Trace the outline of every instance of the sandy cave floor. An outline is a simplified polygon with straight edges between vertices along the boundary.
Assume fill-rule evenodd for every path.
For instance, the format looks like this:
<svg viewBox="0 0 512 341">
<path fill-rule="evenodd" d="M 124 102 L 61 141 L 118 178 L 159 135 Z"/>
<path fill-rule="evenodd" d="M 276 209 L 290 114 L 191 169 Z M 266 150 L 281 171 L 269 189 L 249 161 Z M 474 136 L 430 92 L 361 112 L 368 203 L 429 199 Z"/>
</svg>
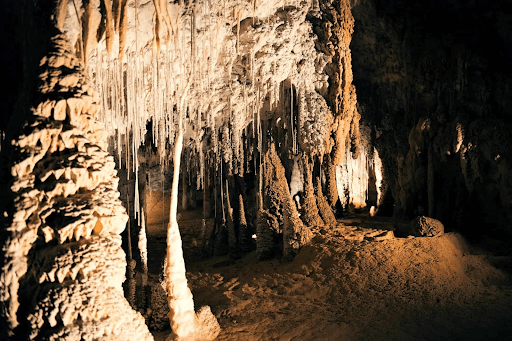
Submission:
<svg viewBox="0 0 512 341">
<path fill-rule="evenodd" d="M 508 257 L 492 255 L 468 245 L 459 234 L 451 233 L 432 238 L 390 238 L 391 220 L 387 218 L 367 218 L 362 216 L 339 220 L 336 227 L 321 231 L 308 246 L 304 247 L 292 263 L 283 263 L 276 259 L 258 262 L 254 251 L 231 265 L 227 256 L 201 259 L 197 238 L 201 224 L 200 211 L 182 212 L 180 223 L 187 266 L 187 275 L 197 309 L 204 305 L 209 305 L 223 329 L 216 340 L 452 340 L 512 340 L 512 282 L 506 271 L 494 267 L 490 263 L 511 264 Z M 149 267 L 154 276 L 158 273 L 165 250 L 165 237 L 156 235 L 148 237 Z M 164 340 L 169 331 L 154 331 L 155 340 Z"/>
</svg>

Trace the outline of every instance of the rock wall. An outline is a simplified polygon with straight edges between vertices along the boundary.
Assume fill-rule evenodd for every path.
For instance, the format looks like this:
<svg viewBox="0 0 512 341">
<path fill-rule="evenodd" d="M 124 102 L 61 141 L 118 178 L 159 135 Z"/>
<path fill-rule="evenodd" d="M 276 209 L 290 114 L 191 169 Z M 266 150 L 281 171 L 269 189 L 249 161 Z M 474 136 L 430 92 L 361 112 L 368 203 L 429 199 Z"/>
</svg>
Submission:
<svg viewBox="0 0 512 341">
<path fill-rule="evenodd" d="M 394 213 L 397 218 L 408 218 L 424 214 L 440 219 L 448 229 L 456 229 L 476 236 L 485 233 L 497 236 L 511 236 L 512 179 L 508 173 L 511 165 L 510 142 L 510 119 L 512 104 L 510 99 L 511 71 L 508 61 L 512 55 L 512 37 L 510 33 L 510 4 L 500 4 L 492 7 L 480 1 L 465 3 L 454 1 L 419 2 L 412 4 L 401 1 L 358 1 L 352 10 L 356 21 L 352 43 L 354 82 L 358 89 L 358 100 L 364 124 L 372 129 L 372 140 L 384 163 L 386 180 L 394 200 Z"/>
</svg>

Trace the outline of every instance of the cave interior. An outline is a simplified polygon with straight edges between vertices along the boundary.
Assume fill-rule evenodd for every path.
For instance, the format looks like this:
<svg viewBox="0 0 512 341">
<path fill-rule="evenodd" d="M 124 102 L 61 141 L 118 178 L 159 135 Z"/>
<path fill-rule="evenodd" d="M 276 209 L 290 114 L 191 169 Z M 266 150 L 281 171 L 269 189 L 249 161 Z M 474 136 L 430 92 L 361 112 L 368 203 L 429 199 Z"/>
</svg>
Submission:
<svg viewBox="0 0 512 341">
<path fill-rule="evenodd" d="M 0 340 L 512 340 L 512 151 L 512 3 L 477 0 L 274 0 L 3 0 L 1 58 L 4 66 L 0 124 L 0 245 Z"/>
</svg>

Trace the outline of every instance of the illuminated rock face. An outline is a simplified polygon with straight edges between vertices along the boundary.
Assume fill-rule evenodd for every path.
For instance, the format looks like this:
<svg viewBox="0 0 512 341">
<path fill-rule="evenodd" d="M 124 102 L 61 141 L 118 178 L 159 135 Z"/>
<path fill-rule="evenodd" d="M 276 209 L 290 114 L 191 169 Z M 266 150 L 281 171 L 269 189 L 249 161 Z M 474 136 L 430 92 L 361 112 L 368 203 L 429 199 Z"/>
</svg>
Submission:
<svg viewBox="0 0 512 341">
<path fill-rule="evenodd" d="M 142 316 L 131 309 L 123 294 L 122 284 L 125 278 L 126 259 L 121 246 L 120 233 L 125 229 L 127 214 L 118 197 L 115 165 L 112 157 L 106 152 L 106 134 L 98 125 L 95 118 L 99 109 L 97 93 L 92 88 L 80 62 L 75 56 L 64 35 L 56 35 L 51 41 L 49 54 L 41 61 L 37 102 L 23 118 L 23 127 L 12 141 L 8 158 L 12 180 L 7 195 L 11 205 L 3 208 L 5 225 L 3 244 L 3 260 L 0 278 L 0 298 L 2 318 L 2 333 L 21 339 L 42 340 L 135 340 L 153 340 Z"/>
<path fill-rule="evenodd" d="M 237 258 L 247 232 L 239 233 L 239 229 L 246 229 L 241 221 L 249 219 L 250 231 L 262 231 L 255 243 L 265 243 L 269 234 L 269 221 L 258 227 L 253 211 L 244 219 L 247 200 L 255 202 L 255 195 L 247 199 L 242 191 L 245 174 L 264 176 L 258 169 L 273 142 L 281 164 L 288 170 L 290 157 L 311 159 L 313 165 L 325 159 L 330 170 L 329 185 L 329 202 L 332 207 L 338 200 L 333 166 L 359 156 L 359 114 L 356 107 L 356 94 L 352 79 L 350 43 L 354 24 L 350 2 L 286 0 L 280 1 L 179 1 L 142 1 L 114 2 L 111 14 L 105 1 L 90 2 L 81 21 L 88 20 L 89 26 L 77 26 L 77 17 L 72 3 L 68 3 L 64 24 L 66 34 L 88 66 L 88 70 L 101 94 L 101 118 L 109 135 L 114 137 L 113 151 L 134 173 L 138 183 L 140 160 L 152 160 L 167 166 L 175 161 L 171 157 L 178 125 L 179 114 L 183 116 L 183 149 L 186 156 L 181 172 L 184 186 L 202 188 L 208 183 L 211 203 L 217 202 L 221 208 L 215 254 L 228 253 Z M 362 162 L 360 186 L 354 186 L 342 196 L 357 198 L 358 207 L 364 207 L 367 194 L 363 183 L 368 181 L 367 165 Z M 307 191 L 299 194 L 298 199 L 309 202 L 302 209 L 316 206 L 313 179 L 321 175 L 316 171 L 308 177 Z M 154 145 L 158 157 L 149 157 L 140 150 L 144 142 Z M 305 213 L 306 225 L 324 225 L 317 212 L 312 219 Z M 291 239 L 310 239 L 300 233 Z M 105 21 L 98 26 L 94 18 L 99 16 Z M 136 199 L 134 205 L 136 215 L 141 213 Z M 183 203 L 186 204 L 187 191 L 183 191 Z M 285 225 L 282 218 L 272 224 Z M 146 139 L 147 131 L 151 132 L 151 142 Z M 141 197 L 136 184 L 135 198 Z M 257 178 L 262 184 L 271 180 Z M 342 200 L 346 206 L 354 201 Z M 273 228 L 280 235 L 282 228 Z"/>
</svg>

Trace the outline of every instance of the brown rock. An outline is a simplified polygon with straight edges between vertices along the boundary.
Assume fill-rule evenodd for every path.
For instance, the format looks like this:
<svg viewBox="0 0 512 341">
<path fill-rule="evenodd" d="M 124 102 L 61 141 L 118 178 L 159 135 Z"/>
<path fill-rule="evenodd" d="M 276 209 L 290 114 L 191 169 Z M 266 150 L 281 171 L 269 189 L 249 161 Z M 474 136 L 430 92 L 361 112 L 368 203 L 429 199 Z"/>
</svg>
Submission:
<svg viewBox="0 0 512 341">
<path fill-rule="evenodd" d="M 431 237 L 444 234 L 444 225 L 438 220 L 431 218 L 423 216 L 417 216 L 411 223 L 411 228 L 414 234 L 415 235 L 420 237 L 424 236 L 427 237 Z"/>
</svg>

